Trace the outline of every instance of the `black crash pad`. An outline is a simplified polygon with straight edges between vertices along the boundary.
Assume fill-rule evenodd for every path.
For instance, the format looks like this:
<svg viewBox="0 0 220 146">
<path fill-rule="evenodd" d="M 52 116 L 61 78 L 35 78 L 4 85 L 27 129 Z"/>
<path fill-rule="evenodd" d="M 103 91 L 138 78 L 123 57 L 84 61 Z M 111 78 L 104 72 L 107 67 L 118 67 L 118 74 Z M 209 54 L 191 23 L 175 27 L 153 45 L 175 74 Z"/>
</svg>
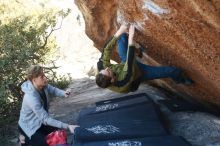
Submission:
<svg viewBox="0 0 220 146">
<path fill-rule="evenodd" d="M 80 128 L 75 129 L 75 141 L 78 142 L 86 141 L 103 140 L 113 139 L 132 138 L 151 136 L 156 136 L 167 135 L 167 131 L 164 128 L 159 119 L 158 115 L 152 102 L 146 102 L 127 107 L 100 113 L 96 114 L 91 114 L 82 116 L 78 121 Z"/>
<path fill-rule="evenodd" d="M 149 99 L 144 96 L 139 96 L 141 97 L 131 98 L 130 98 L 126 100 L 120 101 L 118 99 L 118 101 L 100 104 L 97 105 L 97 106 L 81 110 L 79 117 L 81 117 L 85 115 L 91 114 L 95 114 L 108 111 L 114 110 L 127 107 L 136 105 L 137 104 L 145 103 L 146 102 L 150 102 Z"/>
<path fill-rule="evenodd" d="M 80 143 L 70 146 L 191 146 L 191 144 L 190 144 L 180 137 L 174 136 L 162 136 L 160 137 L 149 137 L 143 138 L 129 139 L 113 140 L 101 141 L 97 141 L 85 143 Z"/>
<path fill-rule="evenodd" d="M 118 97 L 111 99 L 101 101 L 97 102 L 96 101 L 96 106 L 104 104 L 114 103 L 115 102 L 126 101 L 126 100 L 138 98 L 143 97 L 148 98 L 146 99 L 151 100 L 146 93 L 137 93 L 139 94 L 128 95 L 120 97 Z"/>
</svg>

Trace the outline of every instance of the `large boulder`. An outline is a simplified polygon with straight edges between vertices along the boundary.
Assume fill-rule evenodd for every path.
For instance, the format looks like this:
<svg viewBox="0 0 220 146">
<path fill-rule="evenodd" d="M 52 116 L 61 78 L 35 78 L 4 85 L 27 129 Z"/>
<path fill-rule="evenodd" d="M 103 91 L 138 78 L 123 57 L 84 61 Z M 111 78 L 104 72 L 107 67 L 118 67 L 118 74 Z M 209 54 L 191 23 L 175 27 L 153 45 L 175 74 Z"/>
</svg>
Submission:
<svg viewBox="0 0 220 146">
<path fill-rule="evenodd" d="M 121 23 L 126 22 L 131 22 L 135 24 L 138 31 L 134 39 L 146 48 L 145 51 L 149 57 L 145 58 L 145 62 L 154 65 L 172 65 L 182 68 L 196 83 L 192 86 L 178 85 L 167 79 L 157 83 L 179 92 L 184 93 L 202 101 L 220 106 L 220 73 L 219 69 L 220 65 L 220 0 L 182 0 L 180 1 L 168 0 L 91 0 L 74 0 L 84 17 L 86 28 L 86 33 L 94 43 L 97 48 L 101 50 L 106 41 L 112 36 Z M 117 52 L 114 51 L 112 58 L 118 62 Z"/>
</svg>

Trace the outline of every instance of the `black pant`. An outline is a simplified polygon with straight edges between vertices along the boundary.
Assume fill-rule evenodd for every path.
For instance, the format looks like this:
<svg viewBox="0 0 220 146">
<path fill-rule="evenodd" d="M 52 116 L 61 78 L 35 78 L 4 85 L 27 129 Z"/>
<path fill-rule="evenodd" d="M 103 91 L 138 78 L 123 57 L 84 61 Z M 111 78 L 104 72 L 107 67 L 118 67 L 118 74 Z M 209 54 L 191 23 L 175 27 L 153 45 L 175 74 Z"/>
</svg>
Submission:
<svg viewBox="0 0 220 146">
<path fill-rule="evenodd" d="M 59 129 L 55 127 L 42 125 L 31 137 L 31 139 L 29 139 L 29 138 L 21 128 L 22 127 L 18 126 L 19 132 L 23 135 L 25 136 L 25 144 L 20 145 L 22 146 L 30 146 L 28 145 L 35 146 L 49 146 L 46 142 L 46 136 L 50 133 Z"/>
</svg>

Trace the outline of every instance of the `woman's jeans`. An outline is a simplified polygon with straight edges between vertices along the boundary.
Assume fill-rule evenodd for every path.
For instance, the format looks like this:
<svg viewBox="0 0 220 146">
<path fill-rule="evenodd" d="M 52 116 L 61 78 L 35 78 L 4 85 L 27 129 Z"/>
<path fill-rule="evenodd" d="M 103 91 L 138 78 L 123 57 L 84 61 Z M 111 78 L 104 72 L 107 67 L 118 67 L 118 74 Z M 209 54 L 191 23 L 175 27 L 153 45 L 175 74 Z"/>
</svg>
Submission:
<svg viewBox="0 0 220 146">
<path fill-rule="evenodd" d="M 181 76 L 182 70 L 178 68 L 170 66 L 152 66 L 146 65 L 138 61 L 136 61 L 137 64 L 139 68 L 142 72 L 143 74 L 143 78 L 144 80 L 148 80 L 164 78 L 172 78 L 176 83 L 180 83 L 181 81 Z M 123 33 L 120 37 L 117 42 L 118 48 L 119 57 L 120 57 L 122 63 L 125 63 L 126 61 L 127 56 L 128 42 L 128 37 L 126 33 Z"/>
<path fill-rule="evenodd" d="M 35 146 L 49 146 L 46 141 L 46 136 L 52 132 L 57 130 L 59 129 L 55 127 L 42 125 L 31 137 L 31 139 L 29 139 L 29 138 L 24 132 L 21 128 L 22 127 L 18 126 L 19 131 L 25 138 L 25 144 L 20 145 L 22 146 L 30 146 L 28 145 Z"/>
</svg>

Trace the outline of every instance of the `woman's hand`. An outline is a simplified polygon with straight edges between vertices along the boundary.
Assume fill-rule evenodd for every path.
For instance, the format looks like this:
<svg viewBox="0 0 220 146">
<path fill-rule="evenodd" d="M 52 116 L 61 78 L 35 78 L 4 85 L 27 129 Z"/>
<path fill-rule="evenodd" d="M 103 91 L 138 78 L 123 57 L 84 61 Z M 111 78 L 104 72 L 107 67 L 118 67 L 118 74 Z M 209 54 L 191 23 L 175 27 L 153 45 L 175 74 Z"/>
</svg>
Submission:
<svg viewBox="0 0 220 146">
<path fill-rule="evenodd" d="M 129 43 L 128 41 L 129 45 L 133 45 L 134 43 L 133 39 L 135 31 L 135 26 L 132 24 L 131 23 L 129 30 L 129 41 L 128 39 Z"/>
<path fill-rule="evenodd" d="M 73 135 L 75 128 L 80 127 L 77 125 L 68 125 L 68 128 Z"/>
<path fill-rule="evenodd" d="M 65 91 L 65 95 L 63 96 L 68 97 L 69 96 L 71 92 L 70 93 L 70 89 L 68 89 Z"/>
</svg>

